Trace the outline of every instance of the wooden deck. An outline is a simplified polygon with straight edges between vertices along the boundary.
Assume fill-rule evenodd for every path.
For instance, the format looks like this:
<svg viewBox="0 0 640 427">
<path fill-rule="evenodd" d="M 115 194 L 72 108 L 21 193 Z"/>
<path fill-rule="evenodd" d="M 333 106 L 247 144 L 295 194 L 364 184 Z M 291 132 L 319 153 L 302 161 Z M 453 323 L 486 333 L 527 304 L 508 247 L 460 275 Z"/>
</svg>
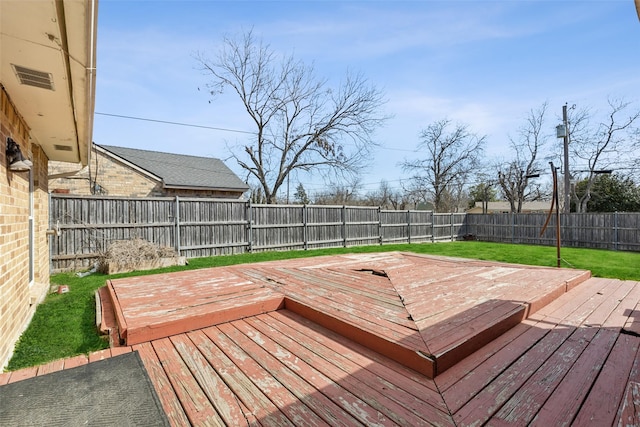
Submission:
<svg viewBox="0 0 640 427">
<path fill-rule="evenodd" d="M 238 319 L 285 308 L 383 354 L 432 378 L 503 333 L 558 296 L 590 276 L 587 271 L 516 266 L 497 263 L 430 257 L 401 253 L 334 256 L 282 261 L 113 280 L 108 283 L 123 344 L 132 345 Z"/>
<path fill-rule="evenodd" d="M 282 308 L 284 296 L 262 283 L 257 283 L 247 280 L 228 269 L 203 269 L 188 272 L 159 275 L 144 276 L 108 281 L 107 286 L 115 312 L 120 339 L 125 345 L 132 345 L 168 336 Z"/>
<path fill-rule="evenodd" d="M 219 323 L 91 355 L 0 375 L 1 384 L 125 351 L 138 350 L 172 425 L 408 425 L 474 426 L 487 425 L 594 426 L 639 425 L 640 359 L 640 282 L 590 278 L 583 272 L 396 254 L 320 258 L 239 266 L 223 269 L 232 286 L 254 286 L 258 294 L 285 300 L 283 306 Z M 399 351 L 420 347 L 436 359 L 434 379 L 402 362 L 405 355 L 373 348 L 383 342 Z M 517 306 L 523 308 L 520 322 L 499 322 Z M 453 357 L 439 359 L 437 351 L 447 348 L 447 342 L 458 343 Z M 180 275 L 161 275 L 149 280 L 145 286 L 165 286 L 164 276 L 175 280 Z M 478 339 L 470 332 L 487 320 Z M 157 305 L 171 311 L 155 292 Z M 450 365 L 438 372 L 437 366 L 443 359 Z M 126 319 L 128 328 L 136 325 L 133 317 Z M 228 298 L 220 306 L 230 309 Z M 117 293 L 118 280 L 110 281 Z M 139 303 L 145 299 L 140 289 Z M 471 346 L 465 340 L 477 340 Z"/>
</svg>

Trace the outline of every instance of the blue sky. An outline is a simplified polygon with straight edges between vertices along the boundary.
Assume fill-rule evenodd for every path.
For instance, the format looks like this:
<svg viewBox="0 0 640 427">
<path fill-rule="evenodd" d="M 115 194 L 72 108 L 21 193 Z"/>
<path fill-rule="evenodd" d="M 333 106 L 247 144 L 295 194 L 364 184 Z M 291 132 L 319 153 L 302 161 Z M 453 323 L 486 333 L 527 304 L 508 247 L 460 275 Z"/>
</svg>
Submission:
<svg viewBox="0 0 640 427">
<path fill-rule="evenodd" d="M 229 157 L 228 148 L 245 141 L 248 134 L 223 130 L 254 131 L 235 97 L 227 94 L 212 99 L 204 88 L 210 78 L 200 70 L 194 56 L 198 51 L 213 59 L 220 47 L 223 37 L 251 29 L 275 50 L 314 64 L 317 74 L 335 83 L 349 71 L 362 73 L 369 81 L 384 91 L 387 101 L 382 110 L 393 117 L 374 136 L 380 147 L 375 151 L 371 166 L 361 179 L 361 193 L 377 189 L 382 178 L 396 189 L 407 176 L 399 165 L 405 159 L 415 157 L 420 131 L 436 120 L 446 118 L 469 125 L 471 131 L 487 137 L 487 158 L 509 157 L 508 138 L 515 135 L 529 111 L 548 101 L 550 112 L 549 133 L 554 132 L 565 104 L 604 110 L 608 97 L 624 98 L 640 107 L 640 23 L 632 0 L 442 1 L 166 1 L 101 0 L 99 5 L 97 94 L 93 141 L 102 144 L 221 158 L 244 180 L 245 176 Z M 291 177 L 292 191 L 300 180 L 310 194 L 324 189 L 323 182 L 312 176 Z M 113 117 L 104 114 L 120 115 L 212 127 L 216 130 Z"/>
</svg>

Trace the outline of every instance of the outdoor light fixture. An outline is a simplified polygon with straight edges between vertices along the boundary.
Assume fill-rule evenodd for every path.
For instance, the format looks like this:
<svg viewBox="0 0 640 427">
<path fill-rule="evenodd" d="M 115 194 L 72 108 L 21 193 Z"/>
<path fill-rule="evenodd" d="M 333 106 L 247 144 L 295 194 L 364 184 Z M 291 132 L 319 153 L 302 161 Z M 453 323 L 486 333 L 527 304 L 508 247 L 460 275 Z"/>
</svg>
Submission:
<svg viewBox="0 0 640 427">
<path fill-rule="evenodd" d="M 16 172 L 22 172 L 31 170 L 33 165 L 31 161 L 25 158 L 22 153 L 19 146 L 12 138 L 8 137 L 7 139 L 6 154 L 8 166 L 9 170 Z"/>
</svg>

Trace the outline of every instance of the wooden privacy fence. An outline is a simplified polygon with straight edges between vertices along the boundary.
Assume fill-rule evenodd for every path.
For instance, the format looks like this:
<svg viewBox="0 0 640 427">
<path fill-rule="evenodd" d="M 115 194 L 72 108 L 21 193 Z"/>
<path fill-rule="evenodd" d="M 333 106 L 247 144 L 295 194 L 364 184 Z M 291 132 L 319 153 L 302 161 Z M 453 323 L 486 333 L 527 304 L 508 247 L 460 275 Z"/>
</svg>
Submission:
<svg viewBox="0 0 640 427">
<path fill-rule="evenodd" d="M 430 211 L 407 210 L 401 211 L 385 210 L 375 207 L 297 205 L 255 205 L 245 201 L 178 197 L 128 199 L 115 197 L 59 195 L 52 194 L 50 200 L 50 227 L 58 231 L 50 240 L 51 267 L 54 272 L 91 267 L 98 256 L 106 250 L 111 242 L 138 237 L 156 244 L 175 248 L 177 253 L 188 258 L 259 251 L 325 248 L 394 243 L 416 243 L 458 239 L 469 233 L 464 224 L 465 214 L 436 214 Z"/>
<path fill-rule="evenodd" d="M 567 247 L 590 248 L 629 251 L 640 251 L 640 213 L 615 213 L 583 213 L 560 214 L 560 229 L 561 245 Z M 478 240 L 484 241 L 541 245 L 556 245 L 556 238 L 555 213 L 546 230 L 542 236 L 540 234 L 548 214 L 537 214 L 533 213 L 521 214 L 504 213 L 506 214 L 467 214 L 465 219 L 466 229 Z"/>
<path fill-rule="evenodd" d="M 555 216 L 544 234 L 539 236 L 547 214 L 490 214 L 438 213 L 414 210 L 385 210 L 374 207 L 301 205 L 255 205 L 245 201 L 178 197 L 133 199 L 112 197 L 57 195 L 52 194 L 50 200 L 50 227 L 58 231 L 50 240 L 51 267 L 53 272 L 90 267 L 111 242 L 139 237 L 159 245 L 175 248 L 178 253 L 189 258 L 258 251 L 306 249 L 399 243 L 415 243 L 456 240 L 471 236 L 482 241 L 544 245 L 556 245 Z M 577 214 L 561 214 L 561 246 L 631 251 L 640 251 L 640 213 L 599 213 Z"/>
</svg>

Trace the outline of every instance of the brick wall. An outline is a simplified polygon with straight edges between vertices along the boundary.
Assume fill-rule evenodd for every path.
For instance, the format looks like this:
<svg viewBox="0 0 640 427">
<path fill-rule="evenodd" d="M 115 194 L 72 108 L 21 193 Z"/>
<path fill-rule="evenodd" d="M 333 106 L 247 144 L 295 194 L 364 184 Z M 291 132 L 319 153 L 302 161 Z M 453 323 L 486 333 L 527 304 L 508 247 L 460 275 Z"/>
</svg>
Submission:
<svg viewBox="0 0 640 427">
<path fill-rule="evenodd" d="M 13 351 L 13 346 L 33 315 L 36 304 L 44 298 L 49 287 L 49 255 L 46 231 L 48 224 L 47 157 L 39 147 L 31 144 L 27 125 L 21 117 L 3 88 L 0 87 L 0 326 L 0 368 L 5 366 Z M 33 161 L 32 171 L 34 186 L 33 196 L 34 218 L 34 279 L 30 282 L 29 253 L 30 172 L 9 172 L 5 150 L 8 136 L 19 144 L 23 155 Z"/>
<path fill-rule="evenodd" d="M 104 194 L 112 196 L 139 197 L 162 195 L 162 183 L 149 177 L 125 164 L 115 160 L 99 151 L 93 149 L 91 153 L 91 165 L 80 169 L 80 165 L 71 164 L 60 162 L 50 162 L 49 169 L 49 175 L 72 172 L 79 169 L 78 173 L 68 177 L 52 179 L 49 183 L 49 188 L 54 192 L 61 192 L 79 195 Z M 89 178 L 90 173 L 96 184 L 95 194 L 91 190 L 91 182 Z"/>
<path fill-rule="evenodd" d="M 49 180 L 49 187 L 52 192 L 67 193 L 77 195 L 103 194 L 111 196 L 134 197 L 156 197 L 171 196 L 225 198 L 239 198 L 241 194 L 237 192 L 209 190 L 181 189 L 165 189 L 161 182 L 99 151 L 93 149 L 91 153 L 91 164 L 87 167 L 61 162 L 49 162 L 49 175 L 64 174 L 71 175 Z M 95 193 L 91 192 L 90 174 L 97 184 Z"/>
</svg>

